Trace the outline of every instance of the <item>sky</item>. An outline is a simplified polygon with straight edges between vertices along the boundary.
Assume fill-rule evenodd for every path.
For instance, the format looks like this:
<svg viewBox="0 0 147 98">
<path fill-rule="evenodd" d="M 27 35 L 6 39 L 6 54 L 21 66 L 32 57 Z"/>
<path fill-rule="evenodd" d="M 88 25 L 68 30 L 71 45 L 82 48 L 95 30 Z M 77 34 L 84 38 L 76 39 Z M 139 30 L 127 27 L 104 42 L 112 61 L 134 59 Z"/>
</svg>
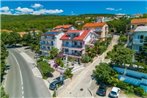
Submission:
<svg viewBox="0 0 147 98">
<path fill-rule="evenodd" d="M 0 13 L 3 14 L 11 14 L 15 15 L 30 14 L 36 15 L 45 14 L 49 14 L 66 15 L 71 15 L 88 14 L 134 14 L 143 13 L 147 13 L 147 0 L 140 1 L 134 0 L 136 1 L 129 0 L 131 1 L 115 1 L 117 0 L 111 1 L 113 0 L 105 1 L 82 1 L 84 0 L 78 1 L 60 1 L 62 0 L 54 1 L 49 0 L 47 1 L 42 1 L 44 0 L 36 1 L 27 1 L 7 0 L 2 0 L 1 2 Z"/>
</svg>

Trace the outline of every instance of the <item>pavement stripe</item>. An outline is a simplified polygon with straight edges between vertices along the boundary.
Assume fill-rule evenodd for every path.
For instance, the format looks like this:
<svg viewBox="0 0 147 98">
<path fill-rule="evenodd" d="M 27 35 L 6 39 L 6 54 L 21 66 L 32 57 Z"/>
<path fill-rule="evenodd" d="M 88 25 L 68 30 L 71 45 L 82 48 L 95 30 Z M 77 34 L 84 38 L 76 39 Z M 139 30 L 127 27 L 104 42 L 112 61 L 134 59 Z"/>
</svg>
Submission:
<svg viewBox="0 0 147 98">
<path fill-rule="evenodd" d="M 12 55 L 16 62 L 18 66 L 20 75 L 21 80 L 22 92 L 22 98 L 24 98 L 24 93 L 23 84 L 23 80 L 21 70 L 18 62 L 15 56 L 11 53 L 10 54 Z"/>
</svg>

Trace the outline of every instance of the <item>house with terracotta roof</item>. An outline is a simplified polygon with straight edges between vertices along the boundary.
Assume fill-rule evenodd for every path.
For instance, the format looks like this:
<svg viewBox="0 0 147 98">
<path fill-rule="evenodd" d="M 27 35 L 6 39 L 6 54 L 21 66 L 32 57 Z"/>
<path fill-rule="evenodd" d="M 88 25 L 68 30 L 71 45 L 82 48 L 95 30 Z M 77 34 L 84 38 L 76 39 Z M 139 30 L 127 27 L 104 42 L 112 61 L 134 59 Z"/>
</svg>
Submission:
<svg viewBox="0 0 147 98">
<path fill-rule="evenodd" d="M 66 56 L 76 58 L 79 60 L 81 57 L 83 53 L 84 55 L 85 51 L 85 46 L 92 38 L 91 34 L 91 30 L 70 30 L 68 31 L 59 39 L 62 40 L 62 51 L 64 56 Z"/>
<path fill-rule="evenodd" d="M 92 30 L 92 32 L 94 32 L 98 39 L 103 40 L 105 40 L 106 36 L 107 38 L 108 31 L 108 27 L 107 23 L 103 22 L 97 22 L 93 23 L 87 23 L 83 26 L 83 30 Z"/>
<path fill-rule="evenodd" d="M 62 41 L 59 39 L 63 36 L 64 32 L 58 31 L 49 31 L 51 32 L 47 32 L 41 35 L 40 46 L 40 50 L 42 53 L 42 55 L 48 55 L 50 50 L 51 50 L 52 47 L 54 47 L 60 50 L 61 50 Z"/>
<path fill-rule="evenodd" d="M 130 48 L 134 50 L 135 52 L 139 52 L 142 51 L 143 47 L 144 44 L 147 43 L 145 39 L 147 39 L 147 26 L 138 26 L 134 31 L 131 36 L 130 39 L 130 43 L 129 44 Z"/>
<path fill-rule="evenodd" d="M 55 27 L 54 26 L 53 30 L 66 32 L 66 31 L 70 30 L 74 30 L 76 28 L 72 25 L 59 25 Z"/>
<path fill-rule="evenodd" d="M 135 30 L 138 26 L 147 26 L 147 18 L 140 18 L 136 19 L 132 19 L 131 22 L 131 31 Z"/>
</svg>

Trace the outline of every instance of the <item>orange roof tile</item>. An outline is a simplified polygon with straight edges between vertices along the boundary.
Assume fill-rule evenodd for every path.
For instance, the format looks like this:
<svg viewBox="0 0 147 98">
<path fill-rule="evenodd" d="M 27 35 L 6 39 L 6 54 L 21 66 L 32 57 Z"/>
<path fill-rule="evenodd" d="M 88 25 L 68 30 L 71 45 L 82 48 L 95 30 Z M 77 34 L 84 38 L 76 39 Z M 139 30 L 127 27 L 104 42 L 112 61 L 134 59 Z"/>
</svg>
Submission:
<svg viewBox="0 0 147 98">
<path fill-rule="evenodd" d="M 147 25 L 147 18 L 141 18 L 137 19 L 133 19 L 131 20 L 131 24 L 137 24 L 146 23 Z"/>
<path fill-rule="evenodd" d="M 81 30 L 69 30 L 65 33 L 77 33 L 81 32 Z"/>
<path fill-rule="evenodd" d="M 88 27 L 94 27 L 92 28 L 98 27 L 102 27 L 107 23 L 103 22 L 98 22 L 96 23 L 86 23 L 83 27 L 83 28 Z"/>
<path fill-rule="evenodd" d="M 86 37 L 90 32 L 90 30 L 86 30 L 82 31 L 82 34 L 81 35 L 74 38 L 71 40 L 80 40 L 81 41 L 85 39 L 83 38 L 87 38 Z M 69 35 L 68 37 L 66 32 L 60 39 L 61 40 L 69 40 Z"/>
<path fill-rule="evenodd" d="M 73 25 L 59 25 L 54 28 L 55 29 L 65 28 L 66 29 L 71 27 Z"/>
</svg>

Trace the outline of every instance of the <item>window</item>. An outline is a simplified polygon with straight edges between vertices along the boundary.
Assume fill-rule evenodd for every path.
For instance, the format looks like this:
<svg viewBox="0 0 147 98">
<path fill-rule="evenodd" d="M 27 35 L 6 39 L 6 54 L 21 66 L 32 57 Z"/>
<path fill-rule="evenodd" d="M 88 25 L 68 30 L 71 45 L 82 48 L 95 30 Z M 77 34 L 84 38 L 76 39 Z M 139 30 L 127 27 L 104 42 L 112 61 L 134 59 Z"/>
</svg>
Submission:
<svg viewBox="0 0 147 98">
<path fill-rule="evenodd" d="M 77 42 L 74 42 L 75 47 L 77 44 Z"/>
<path fill-rule="evenodd" d="M 51 45 L 54 45 L 53 41 L 51 41 Z"/>
<path fill-rule="evenodd" d="M 66 54 L 68 51 L 68 49 L 65 49 Z"/>
<path fill-rule="evenodd" d="M 142 51 L 142 46 L 139 46 L 139 51 Z"/>
<path fill-rule="evenodd" d="M 70 44 L 68 43 L 70 42 L 66 42 L 66 45 Z"/>
<path fill-rule="evenodd" d="M 142 35 L 140 35 L 140 39 L 143 39 L 145 37 Z"/>
</svg>

